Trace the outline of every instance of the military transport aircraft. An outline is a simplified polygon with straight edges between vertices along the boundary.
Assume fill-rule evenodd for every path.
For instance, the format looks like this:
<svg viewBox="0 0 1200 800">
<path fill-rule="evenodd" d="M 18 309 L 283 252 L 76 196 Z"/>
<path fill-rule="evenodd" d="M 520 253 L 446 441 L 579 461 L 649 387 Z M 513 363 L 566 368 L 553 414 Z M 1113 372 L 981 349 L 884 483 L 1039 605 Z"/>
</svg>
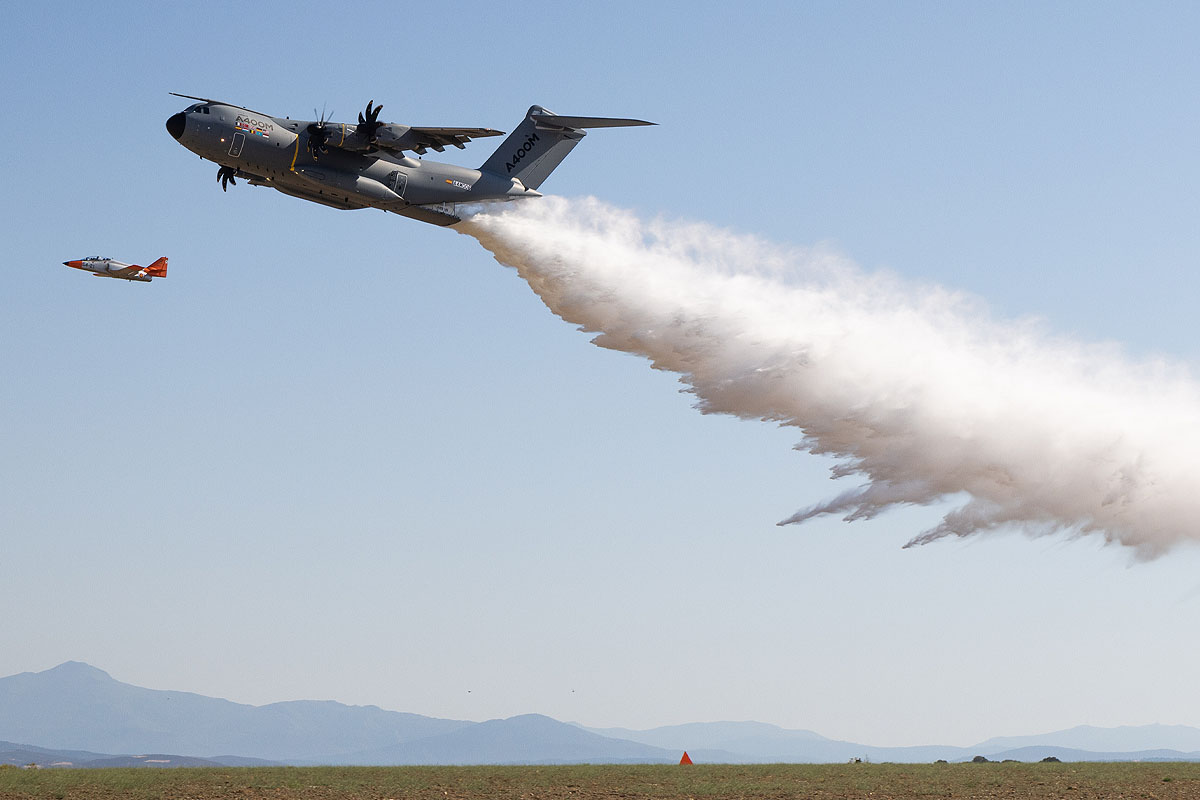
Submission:
<svg viewBox="0 0 1200 800">
<path fill-rule="evenodd" d="M 637 126 L 655 124 L 640 120 L 556 115 L 539 106 L 531 106 L 521 124 L 477 170 L 411 157 L 406 150 L 420 156 L 432 149 L 442 153 L 448 144 L 461 149 L 472 139 L 503 135 L 502 131 L 485 128 L 445 128 L 413 127 L 378 121 L 381 107 L 369 102 L 355 124 L 334 123 L 323 118 L 313 121 L 279 118 L 219 101 L 171 93 L 175 96 L 200 101 L 166 120 L 167 131 L 186 148 L 221 166 L 216 175 L 224 190 L 239 177 L 256 186 L 268 186 L 286 194 L 341 209 L 377 208 L 438 225 L 453 225 L 461 220 L 458 206 L 541 196 L 536 190 L 586 133 L 585 128 Z"/>
<path fill-rule="evenodd" d="M 144 282 L 151 282 L 153 277 L 167 277 L 168 257 L 160 257 L 148 267 L 127 264 L 110 258 L 94 256 L 82 259 L 62 262 L 65 266 L 92 272 L 96 277 L 105 277 Z"/>
</svg>

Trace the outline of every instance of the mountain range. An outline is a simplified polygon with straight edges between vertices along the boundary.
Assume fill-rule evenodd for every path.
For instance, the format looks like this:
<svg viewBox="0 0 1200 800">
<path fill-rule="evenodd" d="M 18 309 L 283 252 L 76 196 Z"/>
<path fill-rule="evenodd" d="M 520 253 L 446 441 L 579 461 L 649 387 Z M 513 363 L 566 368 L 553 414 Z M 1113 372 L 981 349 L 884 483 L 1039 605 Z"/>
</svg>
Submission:
<svg viewBox="0 0 1200 800">
<path fill-rule="evenodd" d="M 797 762 L 819 763 L 842 762 L 857 758 L 879 762 L 965 761 L 981 755 L 991 760 L 1040 760 L 1052 756 L 1064 761 L 1107 760 L 1200 760 L 1200 729 L 1185 726 L 1081 727 L 1035 736 L 993 738 L 968 748 L 938 745 L 886 748 L 830 739 L 810 730 L 790 730 L 759 722 L 694 723 L 643 730 L 586 727 L 533 714 L 479 722 L 445 719 L 327 701 L 295 701 L 253 706 L 186 692 L 153 690 L 119 682 L 100 669 L 78 662 L 67 662 L 46 671 L 0 677 L 0 763 L 76 766 L 144 766 L 286 764 L 402 765 L 418 764 L 675 763 L 686 749 L 694 761 L 716 763 Z"/>
</svg>

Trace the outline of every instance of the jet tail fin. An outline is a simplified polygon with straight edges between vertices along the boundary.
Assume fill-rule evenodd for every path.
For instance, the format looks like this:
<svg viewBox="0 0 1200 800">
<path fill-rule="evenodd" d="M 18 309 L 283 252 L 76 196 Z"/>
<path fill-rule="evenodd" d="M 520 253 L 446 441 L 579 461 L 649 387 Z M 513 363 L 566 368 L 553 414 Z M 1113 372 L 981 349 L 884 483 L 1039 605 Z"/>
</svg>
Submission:
<svg viewBox="0 0 1200 800">
<path fill-rule="evenodd" d="M 537 189 L 586 134 L 585 128 L 640 126 L 656 124 L 633 119 L 569 116 L 559 116 L 535 104 L 528 111 L 525 119 L 480 168 L 481 171 L 518 179 L 528 189 Z"/>
<path fill-rule="evenodd" d="M 145 269 L 145 274 L 154 277 L 166 277 L 167 273 L 168 257 L 160 257 Z"/>
</svg>

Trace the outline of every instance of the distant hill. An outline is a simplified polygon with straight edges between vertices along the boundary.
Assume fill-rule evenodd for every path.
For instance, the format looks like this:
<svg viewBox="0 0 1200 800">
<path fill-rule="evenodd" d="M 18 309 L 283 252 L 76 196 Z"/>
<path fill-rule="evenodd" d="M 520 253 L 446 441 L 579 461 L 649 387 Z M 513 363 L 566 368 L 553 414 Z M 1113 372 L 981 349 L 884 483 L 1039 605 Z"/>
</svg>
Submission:
<svg viewBox="0 0 1200 800">
<path fill-rule="evenodd" d="M 759 722 L 711 722 L 667 726 L 641 731 L 622 728 L 586 729 L 599 734 L 615 736 L 672 750 L 687 750 L 692 757 L 711 762 L 718 761 L 752 763 L 836 763 L 859 758 L 880 762 L 930 762 L 939 759 L 953 760 L 971 757 L 967 748 L 937 745 L 895 748 L 876 747 L 852 742 L 833 740 L 809 730 L 784 728 Z"/>
<path fill-rule="evenodd" d="M 647 730 L 584 728 L 592 732 L 619 737 L 672 750 L 685 750 L 705 761 L 745 762 L 834 763 L 860 758 L 874 762 L 917 763 L 937 761 L 968 761 L 978 754 L 993 760 L 1039 761 L 1051 755 L 1063 761 L 1168 760 L 1200 760 L 1200 747 L 1190 747 L 1193 741 L 1200 745 L 1200 728 L 1156 725 L 1107 729 L 1080 727 L 1038 736 L 994 738 L 970 747 L 935 745 L 900 747 L 881 747 L 829 739 L 809 730 L 791 730 L 757 722 L 714 722 L 666 726 Z"/>
<path fill-rule="evenodd" d="M 1200 728 L 1158 725 L 1101 729 L 1085 726 L 1034 736 L 993 738 L 972 747 L 930 746 L 887 748 L 829 739 L 811 730 L 790 730 L 758 722 L 693 723 L 642 730 L 619 728 L 590 729 L 534 714 L 481 722 L 442 719 L 328 701 L 293 701 L 256 707 L 186 692 L 151 690 L 116 681 L 103 671 L 79 662 L 67 662 L 52 669 L 0 678 L 0 741 L 0 764 L 55 764 L 61 766 L 114 766 L 245 765 L 265 763 L 395 765 L 426 764 L 675 763 L 685 749 L 697 763 L 834 763 L 860 758 L 877 762 L 967 761 L 979 754 L 993 760 L 1039 761 L 1051 755 L 1065 761 L 1120 760 L 1200 760 Z"/>
<path fill-rule="evenodd" d="M 1165 749 L 1113 752 L 1099 752 L 1049 746 L 1034 745 L 993 754 L 987 757 L 993 761 L 1000 761 L 1009 759 L 1028 762 L 1039 761 L 1052 757 L 1064 762 L 1091 762 L 1136 761 L 1140 762 L 1159 761 L 1200 761 L 1200 752 L 1185 753 L 1177 750 Z"/>
<path fill-rule="evenodd" d="M 529 715 L 480 723 L 442 719 L 333 702 L 295 701 L 256 707 L 184 692 L 151 690 L 116 681 L 104 671 L 79 662 L 67 662 L 49 670 L 0 678 L 0 739 L 87 752 L 58 757 L 59 761 L 98 766 L 97 759 L 108 759 L 110 765 L 178 765 L 188 758 L 215 763 L 237 763 L 237 758 L 211 755 L 221 753 L 276 762 L 324 764 L 433 764 L 676 761 L 680 754 L 637 743 L 593 734 L 543 716 Z M 23 746 L 8 763 L 44 763 Z M 145 753 L 180 753 L 189 755 L 146 758 Z M 144 754 L 135 756 L 108 756 L 104 753 Z"/>
<path fill-rule="evenodd" d="M 0 741 L 0 764 L 22 765 L 35 764 L 47 766 L 58 761 L 64 765 L 74 765 L 99 758 L 105 757 L 104 754 L 82 751 L 54 750 L 36 746 L 5 741 Z"/>
<path fill-rule="evenodd" d="M 504 719 L 492 720 L 436 736 L 349 755 L 344 763 L 385 765 L 448 764 L 519 764 L 580 763 L 676 763 L 682 752 L 599 735 L 542 715 L 530 714 Z"/>
<path fill-rule="evenodd" d="M 329 757 L 446 733 L 475 723 L 442 719 L 333 702 L 295 701 L 256 707 L 185 692 L 151 690 L 116 681 L 104 671 L 79 662 L 67 662 L 49 670 L 0 678 L 0 739 L 107 753 L 184 753 L 202 756 L 229 754 L 278 761 L 323 755 Z"/>
<path fill-rule="evenodd" d="M 151 767 L 208 766 L 266 766 L 278 763 L 263 760 L 235 757 L 220 757 L 205 759 L 188 756 L 158 755 L 119 756 L 83 751 L 55 750 L 36 746 L 0 741 L 0 763 L 20 766 L 35 765 L 45 768 Z"/>
<path fill-rule="evenodd" d="M 996 752 L 1034 746 L 1052 746 L 1084 751 L 1113 752 L 1130 752 L 1153 748 L 1174 750 L 1187 753 L 1200 751 L 1200 729 L 1182 725 L 1145 725 L 1102 728 L 1090 726 L 1079 726 L 1065 730 L 1032 736 L 1000 737 L 990 739 L 977 746 L 980 752 Z"/>
<path fill-rule="evenodd" d="M 190 767 L 208 767 L 225 766 L 220 761 L 188 756 L 178 756 L 166 754 L 150 754 L 133 756 L 111 756 L 97 759 L 85 763 L 78 766 L 89 768 L 128 768 L 132 767 L 155 768 Z"/>
</svg>

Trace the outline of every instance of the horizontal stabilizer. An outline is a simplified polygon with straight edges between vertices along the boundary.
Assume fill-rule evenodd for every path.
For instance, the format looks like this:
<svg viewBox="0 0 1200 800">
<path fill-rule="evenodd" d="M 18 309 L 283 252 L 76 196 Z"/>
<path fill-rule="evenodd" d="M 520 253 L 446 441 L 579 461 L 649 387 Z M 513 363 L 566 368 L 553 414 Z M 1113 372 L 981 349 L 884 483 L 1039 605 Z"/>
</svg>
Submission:
<svg viewBox="0 0 1200 800">
<path fill-rule="evenodd" d="M 634 119 L 596 117 L 562 116 L 549 113 L 532 113 L 529 117 L 539 126 L 545 125 L 560 128 L 571 128 L 576 129 L 622 127 L 655 125 L 657 123 Z"/>
</svg>

